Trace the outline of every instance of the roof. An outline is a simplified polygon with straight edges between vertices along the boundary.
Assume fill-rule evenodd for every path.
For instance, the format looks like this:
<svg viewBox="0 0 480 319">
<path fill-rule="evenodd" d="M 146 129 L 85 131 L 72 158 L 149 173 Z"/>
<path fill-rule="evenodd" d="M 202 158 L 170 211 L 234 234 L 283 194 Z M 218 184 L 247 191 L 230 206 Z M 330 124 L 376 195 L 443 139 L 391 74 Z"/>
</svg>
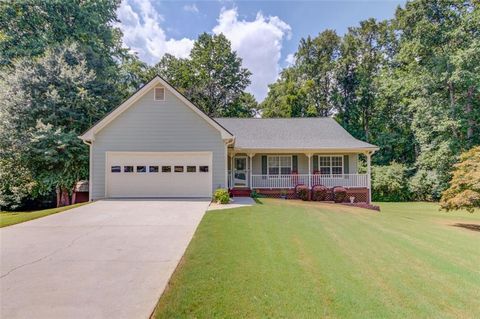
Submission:
<svg viewBox="0 0 480 319">
<path fill-rule="evenodd" d="M 325 117 L 323 118 L 268 118 L 264 119 L 258 118 L 216 118 L 215 120 L 219 123 L 235 136 L 235 149 L 242 149 L 310 149 L 320 150 L 318 149 L 340 150 L 345 151 L 352 150 L 378 150 L 377 146 L 358 140 L 351 135 L 340 125 L 332 118 Z"/>
<path fill-rule="evenodd" d="M 131 96 L 119 106 L 109 113 L 107 115 L 79 137 L 81 139 L 85 141 L 90 141 L 94 140 L 96 132 L 97 133 L 115 119 L 115 118 L 126 110 L 145 94 L 157 85 L 161 85 L 171 92 L 186 105 L 221 133 L 222 138 L 227 140 L 233 138 L 232 134 L 220 124 L 203 112 L 169 83 L 164 79 L 158 75 L 151 80 Z"/>
</svg>

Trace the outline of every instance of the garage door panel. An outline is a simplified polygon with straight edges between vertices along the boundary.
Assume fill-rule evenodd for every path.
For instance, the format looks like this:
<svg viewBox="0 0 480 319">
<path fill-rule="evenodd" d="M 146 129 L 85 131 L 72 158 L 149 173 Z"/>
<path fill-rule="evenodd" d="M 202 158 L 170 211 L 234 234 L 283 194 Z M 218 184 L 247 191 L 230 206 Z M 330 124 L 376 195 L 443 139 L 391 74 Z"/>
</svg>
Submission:
<svg viewBox="0 0 480 319">
<path fill-rule="evenodd" d="M 210 197 L 212 190 L 212 154 L 204 152 L 200 153 L 196 152 L 178 153 L 115 153 L 109 152 L 107 155 L 106 179 L 107 187 L 107 197 Z M 112 172 L 112 166 L 120 166 L 122 172 Z M 133 172 L 124 172 L 124 166 L 133 166 Z M 149 166 L 158 166 L 158 172 L 149 172 Z M 146 172 L 137 172 L 137 166 L 145 166 Z M 171 172 L 162 172 L 162 166 L 171 168 Z M 175 172 L 175 166 L 183 167 L 183 172 Z M 195 172 L 187 172 L 187 166 L 195 167 Z M 200 166 L 208 167 L 208 172 L 200 172 Z"/>
</svg>

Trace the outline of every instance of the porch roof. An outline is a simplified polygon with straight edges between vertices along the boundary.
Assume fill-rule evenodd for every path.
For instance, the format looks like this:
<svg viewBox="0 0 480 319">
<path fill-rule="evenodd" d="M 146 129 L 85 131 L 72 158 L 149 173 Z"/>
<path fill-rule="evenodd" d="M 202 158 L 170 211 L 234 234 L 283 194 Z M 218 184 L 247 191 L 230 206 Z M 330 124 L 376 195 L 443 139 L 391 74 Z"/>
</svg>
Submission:
<svg viewBox="0 0 480 319">
<path fill-rule="evenodd" d="M 216 118 L 215 120 L 232 133 L 235 137 L 235 148 L 242 149 L 291 149 L 306 150 L 310 149 L 315 150 L 349 150 L 353 151 L 360 150 L 378 150 L 377 146 L 358 140 L 351 135 L 333 119 L 324 117 L 326 118 L 269 118 L 265 119 L 255 118 Z"/>
</svg>

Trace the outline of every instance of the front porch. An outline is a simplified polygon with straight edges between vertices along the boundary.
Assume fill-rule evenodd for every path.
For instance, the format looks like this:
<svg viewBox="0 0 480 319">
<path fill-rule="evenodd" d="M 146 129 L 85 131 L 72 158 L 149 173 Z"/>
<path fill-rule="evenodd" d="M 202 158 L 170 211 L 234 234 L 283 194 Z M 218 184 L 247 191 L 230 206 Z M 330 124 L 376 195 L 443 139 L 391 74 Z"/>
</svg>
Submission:
<svg viewBox="0 0 480 319">
<path fill-rule="evenodd" d="M 295 197 L 294 190 L 296 185 L 304 184 L 310 189 L 317 185 L 322 185 L 332 190 L 336 187 L 343 187 L 347 189 L 348 197 L 353 196 L 356 202 L 370 202 L 370 153 L 349 153 L 345 154 L 331 153 L 284 153 L 280 154 L 266 153 L 235 152 L 231 151 L 228 158 L 228 187 L 234 196 L 248 196 L 252 190 L 268 197 L 276 197 L 285 196 L 290 199 Z M 358 174 L 358 154 L 365 154 L 367 158 L 367 174 Z"/>
</svg>

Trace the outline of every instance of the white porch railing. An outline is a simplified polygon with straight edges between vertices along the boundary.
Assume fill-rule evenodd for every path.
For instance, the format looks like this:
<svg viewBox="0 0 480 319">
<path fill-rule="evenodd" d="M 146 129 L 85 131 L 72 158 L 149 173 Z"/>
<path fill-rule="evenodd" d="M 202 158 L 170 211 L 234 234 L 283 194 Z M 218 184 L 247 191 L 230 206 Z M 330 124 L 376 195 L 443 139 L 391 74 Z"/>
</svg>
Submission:
<svg viewBox="0 0 480 319">
<path fill-rule="evenodd" d="M 328 175 L 312 174 L 313 175 L 305 174 L 291 174 L 287 175 L 251 175 L 252 181 L 251 189 L 260 188 L 278 188 L 283 189 L 294 188 L 296 185 L 301 184 L 313 186 L 318 185 L 323 185 L 327 187 L 341 186 L 344 187 L 368 187 L 368 181 L 367 174 L 342 174 L 334 175 L 326 174 Z M 311 183 L 309 185 L 309 178 Z"/>
</svg>

